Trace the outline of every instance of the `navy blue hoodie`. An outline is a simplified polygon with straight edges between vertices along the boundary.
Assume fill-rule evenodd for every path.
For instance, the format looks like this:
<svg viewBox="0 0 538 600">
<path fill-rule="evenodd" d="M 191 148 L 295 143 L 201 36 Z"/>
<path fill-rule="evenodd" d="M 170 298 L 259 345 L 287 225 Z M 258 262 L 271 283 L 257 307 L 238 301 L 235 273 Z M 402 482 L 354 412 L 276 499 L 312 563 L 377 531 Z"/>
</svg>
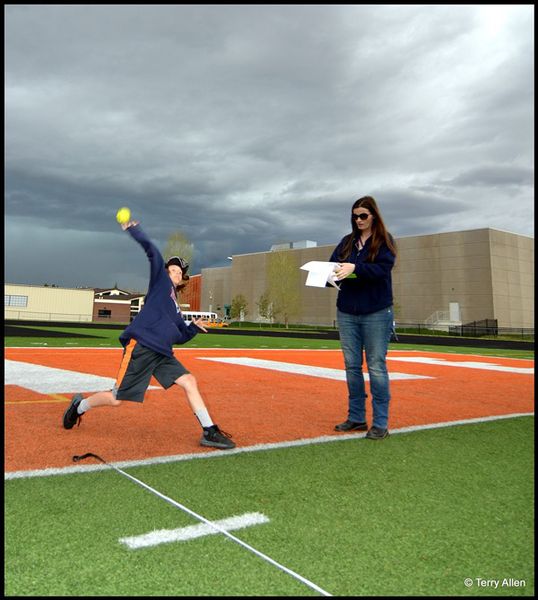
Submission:
<svg viewBox="0 0 538 600">
<path fill-rule="evenodd" d="M 158 353 L 173 357 L 172 344 L 184 344 L 190 340 L 200 331 L 193 322 L 187 326 L 172 296 L 174 292 L 174 287 L 166 269 L 164 261 L 160 252 L 137 224 L 126 229 L 135 240 L 143 247 L 150 262 L 150 279 L 148 291 L 141 311 L 124 331 L 119 338 L 122 345 L 126 347 L 131 339 L 135 339 L 142 345 Z"/>
<path fill-rule="evenodd" d="M 393 302 L 391 272 L 395 262 L 395 256 L 384 242 L 382 244 L 374 261 L 366 263 L 371 243 L 371 236 L 366 242 L 364 247 L 359 251 L 355 242 L 350 256 L 343 261 L 339 257 L 347 235 L 340 242 L 333 252 L 330 258 L 330 262 L 347 262 L 356 264 L 354 271 L 356 278 L 346 278 L 339 282 L 340 288 L 337 299 L 337 308 L 342 312 L 357 315 L 369 314 L 391 306 Z"/>
</svg>

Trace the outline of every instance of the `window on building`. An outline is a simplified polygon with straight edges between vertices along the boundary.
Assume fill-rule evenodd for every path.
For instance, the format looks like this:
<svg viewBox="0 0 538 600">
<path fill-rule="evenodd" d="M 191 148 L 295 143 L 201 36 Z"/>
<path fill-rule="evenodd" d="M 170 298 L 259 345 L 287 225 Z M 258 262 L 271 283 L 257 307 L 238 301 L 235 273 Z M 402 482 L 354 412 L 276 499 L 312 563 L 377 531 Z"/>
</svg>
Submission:
<svg viewBox="0 0 538 600">
<path fill-rule="evenodd" d="M 98 312 L 98 317 L 101 318 L 111 318 L 111 310 L 107 309 L 99 309 Z"/>
<path fill-rule="evenodd" d="M 28 300 L 28 296 L 16 295 L 5 295 L 5 306 L 27 307 Z"/>
</svg>

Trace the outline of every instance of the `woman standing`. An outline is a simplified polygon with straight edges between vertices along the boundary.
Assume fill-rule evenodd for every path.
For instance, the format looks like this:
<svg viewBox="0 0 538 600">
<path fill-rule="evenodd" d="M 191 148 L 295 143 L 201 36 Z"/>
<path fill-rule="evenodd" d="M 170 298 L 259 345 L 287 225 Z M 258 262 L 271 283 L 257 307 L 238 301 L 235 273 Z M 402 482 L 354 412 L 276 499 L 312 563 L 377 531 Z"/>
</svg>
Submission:
<svg viewBox="0 0 538 600">
<path fill-rule="evenodd" d="M 344 358 L 349 396 L 348 420 L 335 426 L 336 431 L 368 431 L 366 438 L 377 440 L 388 437 L 388 420 L 390 396 L 386 357 L 393 324 L 393 303 L 391 273 L 397 254 L 395 242 L 386 228 L 374 198 L 369 195 L 359 199 L 353 204 L 351 218 L 352 232 L 343 238 L 334 251 L 330 260 L 338 263 L 336 278 L 341 282 L 337 300 L 337 321 Z M 367 427 L 365 402 L 367 397 L 362 369 L 363 359 L 363 350 L 365 351 L 372 399 L 373 419 L 372 427 Z M 353 274 L 357 277 L 345 279 Z"/>
</svg>

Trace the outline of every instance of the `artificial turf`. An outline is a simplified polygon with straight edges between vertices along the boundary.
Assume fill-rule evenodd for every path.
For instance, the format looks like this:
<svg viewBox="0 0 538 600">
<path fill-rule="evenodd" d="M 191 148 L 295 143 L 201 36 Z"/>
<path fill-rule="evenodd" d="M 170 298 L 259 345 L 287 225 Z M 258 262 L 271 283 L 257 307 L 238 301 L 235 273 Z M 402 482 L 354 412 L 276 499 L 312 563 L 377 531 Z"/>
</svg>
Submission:
<svg viewBox="0 0 538 600">
<path fill-rule="evenodd" d="M 116 347 L 121 348 L 118 337 L 122 330 L 90 328 L 40 327 L 44 333 L 43 337 L 31 337 L 8 336 L 4 338 L 5 347 Z M 292 349 L 340 349 L 340 340 L 324 340 L 304 338 L 297 338 L 275 337 L 259 335 L 242 335 L 210 332 L 206 334 L 199 334 L 184 346 L 176 346 L 177 349 L 186 348 L 259 348 Z M 413 345 L 398 342 L 389 344 L 389 349 L 400 350 L 421 350 L 429 352 L 441 352 L 463 354 L 476 354 L 486 356 L 495 356 L 530 359 L 535 357 L 533 352 L 525 350 L 486 348 L 477 348 L 466 346 Z M 48 330 L 65 334 L 73 333 L 79 336 L 85 332 L 94 337 L 51 337 L 46 335 Z"/>
<path fill-rule="evenodd" d="M 271 522 L 239 531 L 235 535 L 336 596 L 534 595 L 534 481 L 533 417 L 511 419 L 393 435 L 381 442 L 359 439 L 213 457 L 128 469 L 129 473 L 209 519 L 215 520 L 250 512 L 263 512 Z M 5 595 L 256 596 L 317 595 L 314 591 L 223 536 L 211 536 L 187 542 L 164 544 L 150 549 L 128 550 L 117 541 L 120 537 L 197 523 L 194 519 L 112 470 L 5 481 Z M 479 581 L 499 581 L 497 588 L 482 586 Z"/>
</svg>

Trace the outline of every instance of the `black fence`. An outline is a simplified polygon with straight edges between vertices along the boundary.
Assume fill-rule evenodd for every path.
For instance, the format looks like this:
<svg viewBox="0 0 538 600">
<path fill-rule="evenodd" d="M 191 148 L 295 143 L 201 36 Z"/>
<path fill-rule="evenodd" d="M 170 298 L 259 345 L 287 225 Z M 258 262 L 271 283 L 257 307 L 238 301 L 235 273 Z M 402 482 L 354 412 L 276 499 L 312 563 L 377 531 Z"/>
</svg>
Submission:
<svg viewBox="0 0 538 600">
<path fill-rule="evenodd" d="M 534 342 L 535 328 L 529 328 L 499 327 L 496 319 L 485 319 L 480 321 L 475 321 L 456 326 L 452 325 L 448 326 L 446 330 L 432 328 L 432 325 L 427 325 L 419 323 L 396 323 L 396 333 L 413 333 L 439 336 L 458 337 L 467 337 L 478 338 L 483 337 L 506 338 L 515 338 Z"/>
<path fill-rule="evenodd" d="M 498 336 L 499 334 L 499 329 L 497 319 L 485 319 L 480 321 L 476 321 L 458 326 L 449 326 L 449 332 L 453 335 L 460 335 L 469 337 Z"/>
</svg>

